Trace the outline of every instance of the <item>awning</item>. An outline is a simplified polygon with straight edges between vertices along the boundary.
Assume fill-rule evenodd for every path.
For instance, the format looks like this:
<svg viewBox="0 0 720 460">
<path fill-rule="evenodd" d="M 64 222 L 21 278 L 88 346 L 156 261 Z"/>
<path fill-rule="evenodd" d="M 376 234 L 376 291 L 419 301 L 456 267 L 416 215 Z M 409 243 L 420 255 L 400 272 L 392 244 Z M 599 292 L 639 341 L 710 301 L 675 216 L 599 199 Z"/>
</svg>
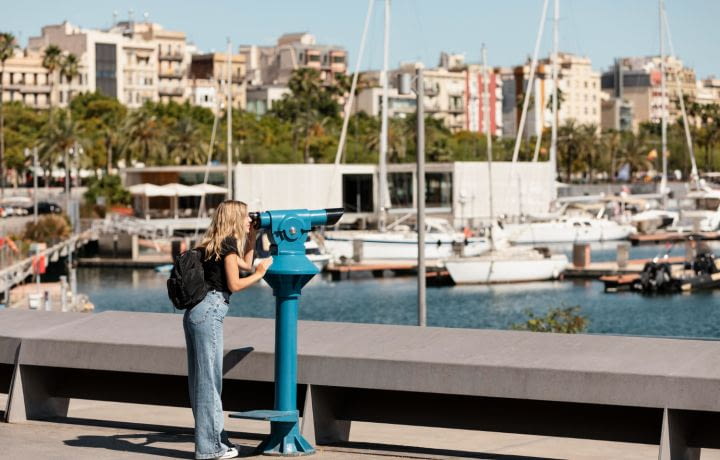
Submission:
<svg viewBox="0 0 720 460">
<path fill-rule="evenodd" d="M 190 187 L 199 191 L 203 194 L 227 194 L 228 192 L 227 188 L 205 183 L 199 183 L 201 184 L 196 184 Z"/>
<path fill-rule="evenodd" d="M 141 183 L 143 184 L 138 184 L 128 187 L 129 192 L 133 195 L 141 195 L 150 197 L 163 196 L 175 196 L 167 190 L 159 186 L 153 184 L 145 183 Z"/>
<path fill-rule="evenodd" d="M 171 183 L 160 186 L 160 188 L 166 190 L 168 194 L 167 196 L 202 196 L 203 192 L 190 186 L 185 185 L 177 183 Z"/>
</svg>

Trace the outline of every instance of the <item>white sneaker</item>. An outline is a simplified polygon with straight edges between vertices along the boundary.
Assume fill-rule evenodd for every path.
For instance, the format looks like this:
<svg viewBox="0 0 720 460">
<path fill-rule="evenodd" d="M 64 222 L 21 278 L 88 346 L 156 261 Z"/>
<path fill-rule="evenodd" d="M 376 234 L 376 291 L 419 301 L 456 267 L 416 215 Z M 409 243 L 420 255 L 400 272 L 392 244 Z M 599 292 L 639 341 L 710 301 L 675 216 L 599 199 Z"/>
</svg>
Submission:
<svg viewBox="0 0 720 460">
<path fill-rule="evenodd" d="M 226 453 L 219 457 L 217 458 L 222 459 L 230 459 L 238 457 L 239 453 L 237 449 L 234 447 L 230 447 L 226 452 Z"/>
</svg>

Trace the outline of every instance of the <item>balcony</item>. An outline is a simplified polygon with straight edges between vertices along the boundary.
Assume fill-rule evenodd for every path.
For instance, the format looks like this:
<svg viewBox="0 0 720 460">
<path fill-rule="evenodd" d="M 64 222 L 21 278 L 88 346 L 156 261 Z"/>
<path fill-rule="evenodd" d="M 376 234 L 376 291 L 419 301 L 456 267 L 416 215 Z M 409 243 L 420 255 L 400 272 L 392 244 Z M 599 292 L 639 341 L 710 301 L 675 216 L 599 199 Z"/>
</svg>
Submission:
<svg viewBox="0 0 720 460">
<path fill-rule="evenodd" d="M 159 95 L 162 96 L 183 96 L 184 94 L 184 88 L 180 87 L 160 87 L 158 90 Z"/>
<path fill-rule="evenodd" d="M 160 71 L 159 74 L 160 79 L 161 78 L 176 79 L 181 79 L 185 76 L 185 72 L 179 70 L 169 71 L 165 70 L 167 71 Z"/>
<path fill-rule="evenodd" d="M 32 85 L 21 83 L 14 83 L 16 84 L 5 85 L 5 90 L 12 91 L 17 91 L 23 94 L 31 94 L 50 93 L 50 85 Z"/>
<path fill-rule="evenodd" d="M 183 59 L 183 54 L 179 52 L 160 52 L 159 55 L 159 60 L 164 61 L 174 61 L 181 62 Z"/>
</svg>

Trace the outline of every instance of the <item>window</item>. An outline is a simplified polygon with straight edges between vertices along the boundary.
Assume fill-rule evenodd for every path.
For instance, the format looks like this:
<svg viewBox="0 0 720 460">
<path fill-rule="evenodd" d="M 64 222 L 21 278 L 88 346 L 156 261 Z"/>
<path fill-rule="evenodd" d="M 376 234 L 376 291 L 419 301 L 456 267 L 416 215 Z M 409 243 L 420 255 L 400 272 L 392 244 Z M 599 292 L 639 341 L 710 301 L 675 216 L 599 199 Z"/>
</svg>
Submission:
<svg viewBox="0 0 720 460">
<path fill-rule="evenodd" d="M 332 57 L 332 63 L 335 64 L 344 64 L 345 62 L 345 58 L 344 56 L 340 56 L 336 55 Z"/>
<path fill-rule="evenodd" d="M 393 206 L 402 207 L 413 207 L 413 173 L 388 173 L 388 185 L 391 203 Z"/>
<path fill-rule="evenodd" d="M 320 62 L 320 56 L 316 54 L 312 54 L 314 55 L 308 55 L 308 62 Z"/>
<path fill-rule="evenodd" d="M 346 211 L 354 213 L 361 212 L 374 212 L 373 187 L 373 174 L 344 174 L 342 179 L 343 189 L 343 206 Z"/>
<path fill-rule="evenodd" d="M 450 207 L 452 204 L 452 173 L 448 172 L 441 173 L 426 173 L 425 199 L 427 207 Z"/>
</svg>

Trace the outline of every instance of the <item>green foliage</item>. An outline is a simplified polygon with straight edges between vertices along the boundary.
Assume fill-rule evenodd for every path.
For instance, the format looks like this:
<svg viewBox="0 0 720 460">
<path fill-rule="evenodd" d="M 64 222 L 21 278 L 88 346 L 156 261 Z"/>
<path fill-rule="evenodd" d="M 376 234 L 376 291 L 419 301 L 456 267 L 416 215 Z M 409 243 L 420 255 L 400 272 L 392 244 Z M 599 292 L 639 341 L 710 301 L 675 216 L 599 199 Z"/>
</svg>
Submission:
<svg viewBox="0 0 720 460">
<path fill-rule="evenodd" d="M 71 229 L 70 224 L 66 216 L 62 215 L 55 215 L 51 214 L 40 217 L 37 222 L 28 222 L 24 230 L 23 239 L 38 242 L 43 242 L 49 244 L 54 244 L 69 237 L 71 233 Z"/>
<path fill-rule="evenodd" d="M 77 142 L 83 147 L 83 154 L 73 160 L 76 165 L 93 170 L 140 163 L 148 165 L 204 165 L 211 150 L 214 161 L 224 162 L 227 155 L 225 114 L 220 114 L 214 146 L 210 144 L 215 115 L 209 109 L 188 104 L 148 102 L 138 109 L 128 109 L 116 100 L 97 93 L 74 94 L 68 110 L 37 111 L 15 101 L 3 104 L 6 165 L 21 172 L 30 165 L 24 155 L 24 148 L 39 147 L 41 166 L 46 170 L 63 165 L 65 152 Z M 233 160 L 248 163 L 334 162 L 342 124 L 340 97 L 349 91 L 349 79 L 336 74 L 334 83 L 321 82 L 318 71 L 300 68 L 293 75 L 289 85 L 291 92 L 262 117 L 241 110 L 233 111 Z M 633 173 L 661 169 L 661 156 L 653 160 L 648 155 L 651 150 L 659 150 L 660 124 L 645 123 L 636 132 L 600 131 L 597 126 L 572 123 L 558 127 L 558 168 L 564 180 L 590 182 L 601 172 L 612 180 L 623 166 L 628 165 Z M 449 131 L 433 114 L 426 116 L 426 157 L 428 162 L 486 161 L 488 141 L 483 133 Z M 720 167 L 720 107 L 686 101 L 699 169 L 707 171 Z M 380 140 L 380 118 L 358 113 L 350 117 L 343 161 L 347 163 L 377 163 Z M 390 119 L 388 133 L 388 162 L 393 163 L 415 162 L 416 157 L 416 116 Z M 669 170 L 679 169 L 688 178 L 690 165 L 682 122 L 678 120 L 668 124 Z M 50 45 L 44 52 L 45 65 L 51 72 L 51 86 L 73 75 L 73 58 Z M 512 158 L 514 138 L 492 138 L 493 160 L 508 161 Z M 520 161 L 529 161 L 534 157 L 536 138 L 522 140 L 519 152 Z M 548 159 L 550 134 L 548 129 L 543 133 L 539 154 L 540 162 Z M 561 92 L 558 101 L 562 104 L 565 95 Z"/>
<path fill-rule="evenodd" d="M 580 314 L 580 306 L 574 306 L 563 308 L 552 308 L 543 316 L 537 316 L 530 310 L 524 310 L 529 319 L 525 323 L 512 325 L 510 328 L 514 330 L 522 330 L 536 332 L 576 333 L 583 333 L 587 328 L 589 320 Z"/>
<path fill-rule="evenodd" d="M 126 205 L 131 203 L 131 193 L 123 187 L 119 176 L 113 175 L 105 175 L 100 178 L 89 178 L 88 188 L 84 195 L 86 201 L 92 203 L 96 203 L 99 197 L 104 197 L 106 206 L 118 204 Z"/>
</svg>

